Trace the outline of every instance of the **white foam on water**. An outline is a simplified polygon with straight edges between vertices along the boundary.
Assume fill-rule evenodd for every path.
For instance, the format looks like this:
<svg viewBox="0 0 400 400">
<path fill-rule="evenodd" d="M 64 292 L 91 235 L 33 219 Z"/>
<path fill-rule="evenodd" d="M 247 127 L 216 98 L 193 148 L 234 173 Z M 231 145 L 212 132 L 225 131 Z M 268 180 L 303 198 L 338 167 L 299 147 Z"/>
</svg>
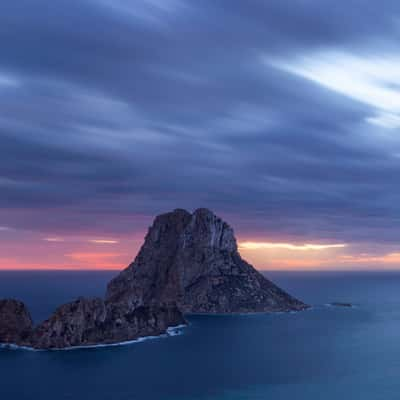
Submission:
<svg viewBox="0 0 400 400">
<path fill-rule="evenodd" d="M 182 324 L 180 325 L 179 325 L 167 328 L 167 332 L 166 330 L 168 336 L 175 336 L 180 335 L 184 332 L 181 331 L 187 326 L 183 324 Z"/>
<path fill-rule="evenodd" d="M 39 349 L 35 349 L 31 347 L 27 346 L 21 346 L 11 343 L 0 343 L 0 349 L 16 350 L 20 350 L 37 351 L 42 351 Z"/>
</svg>

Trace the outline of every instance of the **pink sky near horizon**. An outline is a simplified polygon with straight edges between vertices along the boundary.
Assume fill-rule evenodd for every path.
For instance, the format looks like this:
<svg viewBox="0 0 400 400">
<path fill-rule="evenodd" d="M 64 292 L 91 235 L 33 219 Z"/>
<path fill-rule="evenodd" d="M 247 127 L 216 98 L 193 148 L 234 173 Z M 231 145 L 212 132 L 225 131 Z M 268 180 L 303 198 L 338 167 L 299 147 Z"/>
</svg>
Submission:
<svg viewBox="0 0 400 400">
<path fill-rule="evenodd" d="M 144 240 L 144 233 L 128 234 L 115 236 L 93 235 L 52 235 L 26 231 L 0 232 L 0 270 L 18 270 L 69 269 L 73 270 L 84 269 L 108 269 L 121 270 L 132 262 Z M 332 243 L 317 241 L 308 241 L 284 242 L 270 238 L 244 237 L 239 234 L 238 239 L 239 250 L 243 258 L 260 270 L 333 270 L 396 269 L 400 268 L 400 252 L 393 246 L 365 251 L 365 245 Z M 251 247 L 245 244 L 251 241 Z"/>
</svg>

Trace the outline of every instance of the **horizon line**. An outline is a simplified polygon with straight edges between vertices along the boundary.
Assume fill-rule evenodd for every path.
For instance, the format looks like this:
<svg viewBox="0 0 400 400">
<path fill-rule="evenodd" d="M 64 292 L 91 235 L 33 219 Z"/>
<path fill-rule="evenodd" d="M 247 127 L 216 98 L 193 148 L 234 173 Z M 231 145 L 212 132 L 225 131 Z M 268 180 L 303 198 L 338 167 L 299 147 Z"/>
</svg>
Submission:
<svg viewBox="0 0 400 400">
<path fill-rule="evenodd" d="M 109 272 L 121 272 L 127 268 L 127 267 L 121 269 L 109 268 L 42 268 L 0 268 L 0 272 L 43 272 L 102 272 L 100 271 Z M 292 268 L 288 269 L 284 268 L 272 269 L 260 269 L 254 268 L 260 272 L 400 272 L 400 267 L 398 268 L 391 268 L 369 269 L 338 269 L 332 268 L 316 269 L 318 268 L 300 269 Z"/>
</svg>

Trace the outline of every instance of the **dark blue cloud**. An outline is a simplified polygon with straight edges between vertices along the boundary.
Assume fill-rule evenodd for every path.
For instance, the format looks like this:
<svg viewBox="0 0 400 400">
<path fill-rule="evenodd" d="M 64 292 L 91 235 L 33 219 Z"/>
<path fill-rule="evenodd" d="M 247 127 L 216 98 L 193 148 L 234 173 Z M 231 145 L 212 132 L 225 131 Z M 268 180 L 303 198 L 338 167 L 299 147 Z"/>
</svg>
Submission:
<svg viewBox="0 0 400 400">
<path fill-rule="evenodd" d="M 36 230 L 101 229 L 115 233 L 131 230 L 129 214 L 153 215 L 171 208 L 207 206 L 226 216 L 243 232 L 291 237 L 330 238 L 351 241 L 397 241 L 400 190 L 396 184 L 400 165 L 396 141 L 378 133 L 367 121 L 375 112 L 373 105 L 345 96 L 276 66 L 275 60 L 292 60 L 330 50 L 376 54 L 384 46 L 390 48 L 399 36 L 400 5 L 394 1 L 370 2 L 304 1 L 137 1 L 3 1 L 0 19 L 0 96 L 2 107 L 0 118 L 0 225 Z M 10 220 L 10 209 L 24 210 L 19 219 Z"/>
</svg>

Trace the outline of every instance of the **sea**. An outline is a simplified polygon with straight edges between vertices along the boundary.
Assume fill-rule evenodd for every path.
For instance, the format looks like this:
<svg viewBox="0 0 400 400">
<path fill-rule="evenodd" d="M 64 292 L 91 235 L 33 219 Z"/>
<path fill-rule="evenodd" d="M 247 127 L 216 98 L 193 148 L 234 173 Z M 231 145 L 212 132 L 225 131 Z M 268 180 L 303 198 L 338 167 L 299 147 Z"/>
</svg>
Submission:
<svg viewBox="0 0 400 400">
<path fill-rule="evenodd" d="M 293 400 L 398 400 L 400 396 L 400 272 L 280 272 L 270 271 L 265 275 L 283 288 L 312 306 L 309 310 L 295 313 L 262 314 L 223 316 L 189 316 L 187 328 L 175 330 L 174 334 L 135 342 L 130 345 L 57 351 L 32 351 L 20 349 L 0 349 L 0 400 L 221 400 L 262 400 L 266 399 Z M 43 320 L 59 305 L 80 296 L 100 296 L 104 294 L 106 283 L 117 273 L 110 271 L 1 271 L 0 276 L 0 298 L 11 297 L 23 300 L 29 307 L 35 321 Z M 334 302 L 348 302 L 354 304 L 352 308 L 329 306 Z"/>
</svg>

